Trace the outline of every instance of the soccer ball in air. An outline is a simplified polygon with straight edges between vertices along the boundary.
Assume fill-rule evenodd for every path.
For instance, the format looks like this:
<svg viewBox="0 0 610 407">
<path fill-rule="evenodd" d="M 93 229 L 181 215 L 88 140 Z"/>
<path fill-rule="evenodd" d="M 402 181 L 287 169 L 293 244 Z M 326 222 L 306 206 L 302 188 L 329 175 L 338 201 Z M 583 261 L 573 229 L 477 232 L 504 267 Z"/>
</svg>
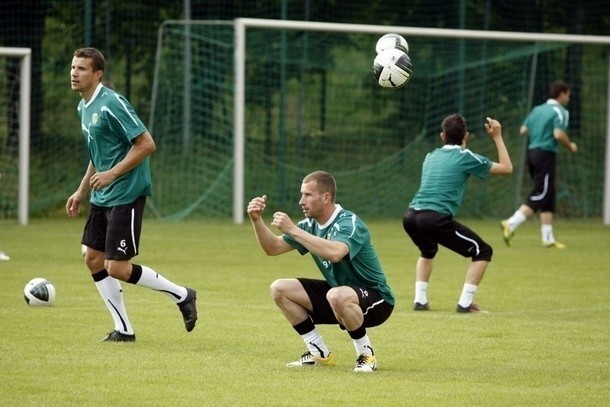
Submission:
<svg viewBox="0 0 610 407">
<path fill-rule="evenodd" d="M 408 54 L 409 50 L 409 46 L 405 38 L 398 34 L 388 33 L 379 38 L 376 44 L 376 53 L 378 54 L 385 50 L 392 49 L 398 49 Z"/>
<path fill-rule="evenodd" d="M 396 48 L 392 48 L 380 52 L 375 58 L 373 64 L 373 74 L 375 79 L 379 85 L 385 88 L 399 88 L 403 86 L 410 80 L 412 73 L 412 66 L 410 57 L 403 51 Z"/>
<path fill-rule="evenodd" d="M 31 306 L 49 306 L 54 302 L 56 294 L 55 286 L 49 281 L 43 278 L 34 278 L 28 282 L 24 288 L 24 297 L 27 304 Z"/>
</svg>

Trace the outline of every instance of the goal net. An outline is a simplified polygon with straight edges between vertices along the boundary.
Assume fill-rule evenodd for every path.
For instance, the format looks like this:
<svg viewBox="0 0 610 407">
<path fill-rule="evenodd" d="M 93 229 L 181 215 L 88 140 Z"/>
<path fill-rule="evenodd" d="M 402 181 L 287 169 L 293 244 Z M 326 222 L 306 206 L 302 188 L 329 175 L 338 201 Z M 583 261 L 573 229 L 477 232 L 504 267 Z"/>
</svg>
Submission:
<svg viewBox="0 0 610 407">
<path fill-rule="evenodd" d="M 0 47 L 0 111 L 0 216 L 13 217 L 17 216 L 21 224 L 27 224 L 28 218 L 29 175 L 30 115 L 30 96 L 31 48 L 24 48 Z"/>
<path fill-rule="evenodd" d="M 166 21 L 159 31 L 157 61 L 149 126 L 159 147 L 152 163 L 156 190 L 149 204 L 157 216 L 169 219 L 230 218 L 241 224 L 248 199 L 265 193 L 269 198 L 269 209 L 299 214 L 300 183 L 304 175 L 315 170 L 327 170 L 335 175 L 338 185 L 338 202 L 367 218 L 400 218 L 417 189 L 424 155 L 441 144 L 439 137 L 441 119 L 456 111 L 466 117 L 470 132 L 469 149 L 497 160 L 495 148 L 482 127 L 487 115 L 502 122 L 504 136 L 515 167 L 514 176 L 471 180 L 459 215 L 463 217 L 503 217 L 511 213 L 530 187 L 523 165 L 523 141 L 517 130 L 531 107 L 546 100 L 549 82 L 563 77 L 572 85 L 570 134 L 581 150 L 575 157 L 562 150 L 558 161 L 558 208 L 566 215 L 585 217 L 601 213 L 604 176 L 604 140 L 608 99 L 608 39 L 597 41 L 590 37 L 541 35 L 516 33 L 500 36 L 487 32 L 313 23 L 248 19 L 245 23 L 198 21 Z M 395 90 L 381 89 L 371 77 L 376 40 L 387 31 L 400 33 L 409 41 L 413 70 L 412 80 L 403 88 Z"/>
</svg>

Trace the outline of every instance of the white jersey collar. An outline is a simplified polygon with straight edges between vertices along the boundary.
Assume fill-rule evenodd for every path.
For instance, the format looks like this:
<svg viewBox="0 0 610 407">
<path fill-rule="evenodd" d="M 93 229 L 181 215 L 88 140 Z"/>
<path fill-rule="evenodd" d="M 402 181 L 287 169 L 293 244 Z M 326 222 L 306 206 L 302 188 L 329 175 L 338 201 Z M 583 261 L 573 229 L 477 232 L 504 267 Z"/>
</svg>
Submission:
<svg viewBox="0 0 610 407">
<path fill-rule="evenodd" d="M 101 83 L 99 83 L 94 92 L 91 98 L 86 102 L 84 106 L 87 107 L 94 101 L 101 90 L 103 86 L 103 84 Z"/>
<path fill-rule="evenodd" d="M 323 229 L 329 226 L 327 225 L 330 225 L 338 215 L 339 212 L 343 209 L 340 204 L 335 204 L 335 209 L 333 213 L 329 219 L 325 224 L 318 226 Z"/>
<path fill-rule="evenodd" d="M 547 99 L 546 103 L 549 104 L 553 104 L 558 106 L 561 104 L 555 99 L 550 98 L 548 99 Z"/>
<path fill-rule="evenodd" d="M 459 145 L 452 145 L 446 144 L 441 148 L 446 149 L 461 149 L 461 146 Z"/>
</svg>

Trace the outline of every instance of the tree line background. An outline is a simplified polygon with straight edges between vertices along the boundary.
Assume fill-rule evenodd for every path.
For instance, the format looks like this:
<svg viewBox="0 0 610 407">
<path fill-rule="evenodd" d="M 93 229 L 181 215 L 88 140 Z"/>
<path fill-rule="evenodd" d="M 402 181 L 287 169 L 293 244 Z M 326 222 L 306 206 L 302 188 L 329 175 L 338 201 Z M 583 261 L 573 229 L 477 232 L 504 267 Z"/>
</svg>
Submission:
<svg viewBox="0 0 610 407">
<path fill-rule="evenodd" d="M 83 46 L 92 46 L 103 50 L 109 62 L 106 80 L 111 81 L 138 107 L 142 117 L 147 117 L 158 27 L 164 19 L 185 19 L 184 2 L 177 0 L 124 1 L 110 0 L 25 0 L 17 2 L 2 0 L 0 4 L 0 45 L 10 47 L 29 47 L 33 49 L 32 84 L 32 107 L 43 106 L 42 66 L 44 61 L 66 71 L 66 87 L 68 87 L 68 68 L 73 50 Z M 262 0 L 224 1 L 190 0 L 190 19 L 231 20 L 238 17 L 262 18 L 441 28 L 597 35 L 610 35 L 610 3 L 603 0 L 576 1 L 568 0 L 516 0 L 509 2 L 498 0 L 475 0 L 447 1 L 443 0 L 411 1 L 390 0 L 342 1 L 327 0 L 281 1 Z M 32 109 L 32 146 L 36 146 L 44 135 L 43 128 L 44 109 Z M 119 72 L 113 61 L 123 61 Z M 133 84 L 136 77 L 144 78 L 137 84 Z M 14 87 L 13 99 L 18 92 Z"/>
<path fill-rule="evenodd" d="M 603 0 L 574 1 L 566 0 L 516 0 L 509 2 L 494 0 L 429 1 L 363 0 L 342 1 L 326 0 L 289 1 L 285 0 L 204 1 L 200 0 L 181 1 L 155 0 L 148 1 L 116 0 L 26 0 L 18 2 L 2 0 L 0 4 L 0 46 L 32 48 L 31 148 L 34 161 L 45 159 L 35 155 L 58 142 L 66 144 L 68 139 L 79 139 L 79 125 L 75 111 L 78 97 L 69 90 L 69 66 L 74 49 L 85 46 L 94 46 L 103 51 L 108 61 L 105 79 L 130 100 L 145 122 L 149 114 L 158 30 L 162 22 L 169 19 L 226 20 L 242 17 L 437 28 L 598 35 L 610 35 L 610 3 Z M 3 92 L 8 92 L 6 109 L 2 111 L 6 122 L 1 131 L 7 133 L 0 148 L 7 149 L 16 146 L 18 131 L 17 112 L 18 82 L 11 79 L 17 77 L 18 65 L 15 60 L 5 60 L 6 86 Z M 578 64 L 574 64 L 574 71 L 565 74 L 574 91 L 570 109 L 573 121 L 578 123 L 581 103 Z M 547 93 L 547 83 L 539 82 L 535 91 L 538 101 Z M 76 143 L 67 152 L 77 158 L 82 157 L 82 144 Z M 58 179 L 49 173 L 47 181 L 63 185 L 74 180 Z M 7 207 L 15 204 L 6 198 L 0 205 Z M 48 205 L 41 205 L 40 214 L 49 213 Z M 578 47 L 567 52 L 579 53 Z"/>
</svg>

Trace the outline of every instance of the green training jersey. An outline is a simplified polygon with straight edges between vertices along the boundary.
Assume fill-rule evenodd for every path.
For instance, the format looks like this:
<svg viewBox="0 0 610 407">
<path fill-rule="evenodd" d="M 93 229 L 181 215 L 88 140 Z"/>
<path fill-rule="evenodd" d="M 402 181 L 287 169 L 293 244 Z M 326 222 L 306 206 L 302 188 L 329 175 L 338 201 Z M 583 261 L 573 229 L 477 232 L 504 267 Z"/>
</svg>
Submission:
<svg viewBox="0 0 610 407">
<path fill-rule="evenodd" d="M 81 119 L 81 125 L 90 158 L 97 173 L 111 169 L 126 156 L 132 145 L 133 140 L 147 130 L 128 101 L 121 95 L 100 83 L 89 101 L 81 100 L 78 106 L 78 113 Z M 92 204 L 104 207 L 108 207 L 132 203 L 141 196 L 150 196 L 152 192 L 150 166 L 148 157 L 137 166 L 117 179 L 109 185 L 99 190 L 92 190 L 90 200 Z"/>
<path fill-rule="evenodd" d="M 383 271 L 376 252 L 372 244 L 368 227 L 360 218 L 350 211 L 343 209 L 340 205 L 336 205 L 336 209 L 328 222 L 320 226 L 315 219 L 307 218 L 300 221 L 297 226 L 310 234 L 329 240 L 343 242 L 349 247 L 349 254 L 337 263 L 333 263 L 316 255 L 312 254 L 313 259 L 326 280 L 332 287 L 341 286 L 357 286 L 375 289 L 388 304 L 395 305 L 395 298 Z M 283 239 L 303 255 L 310 251 L 289 235 L 284 234 Z"/>
<path fill-rule="evenodd" d="M 491 161 L 487 158 L 456 145 L 446 145 L 427 154 L 422 166 L 422 173 L 420 186 L 409 206 L 411 208 L 418 210 L 430 210 L 455 216 L 461 204 L 466 187 L 468 178 L 472 175 L 480 179 L 486 178 L 492 165 Z"/>
<path fill-rule="evenodd" d="M 528 131 L 528 149 L 540 149 L 554 153 L 558 153 L 558 143 L 554 136 L 554 129 L 560 129 L 567 133 L 569 117 L 569 111 L 555 99 L 548 99 L 546 102 L 535 107 L 525 119 L 523 125 L 527 127 Z"/>
</svg>

